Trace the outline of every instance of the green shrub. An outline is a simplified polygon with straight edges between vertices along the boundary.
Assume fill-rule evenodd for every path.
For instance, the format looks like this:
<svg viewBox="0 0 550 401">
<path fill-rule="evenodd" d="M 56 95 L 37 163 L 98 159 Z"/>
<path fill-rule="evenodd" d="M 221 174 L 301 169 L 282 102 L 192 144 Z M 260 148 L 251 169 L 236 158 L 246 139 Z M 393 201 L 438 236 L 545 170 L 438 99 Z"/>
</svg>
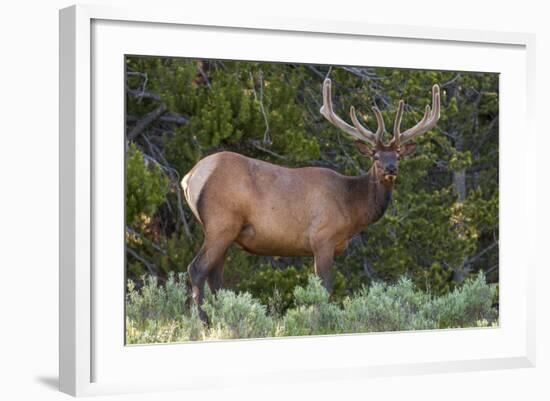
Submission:
<svg viewBox="0 0 550 401">
<path fill-rule="evenodd" d="M 397 284 L 391 286 L 380 283 L 373 283 L 370 288 L 364 288 L 355 296 L 347 299 L 344 305 L 346 332 L 372 332 L 406 330 L 410 330 L 428 328 L 432 326 L 432 322 L 426 319 L 418 312 L 431 300 L 426 293 L 416 290 L 411 280 L 402 277 Z"/>
<path fill-rule="evenodd" d="M 143 279 L 143 286 L 139 291 L 135 288 L 135 284 L 131 281 L 128 282 L 128 286 L 126 312 L 128 318 L 139 321 L 152 318 L 159 319 L 172 319 L 176 317 L 181 316 L 189 312 L 188 304 L 189 300 L 189 296 L 185 273 L 179 273 L 177 276 L 171 272 L 164 286 L 159 284 L 156 277 L 146 276 Z"/>
<path fill-rule="evenodd" d="M 250 271 L 243 274 L 242 267 L 239 275 L 239 279 L 234 282 L 233 289 L 239 292 L 248 292 L 255 298 L 268 307 L 269 311 L 274 314 L 281 315 L 285 313 L 288 309 L 296 306 L 297 302 L 294 292 L 296 287 L 308 285 L 308 279 L 311 275 L 313 270 L 311 265 L 306 265 L 301 267 L 291 266 L 283 268 L 277 268 L 268 264 L 263 264 L 258 267 L 253 267 Z M 333 288 L 332 299 L 336 301 L 342 301 L 346 294 L 346 281 L 343 275 L 334 269 L 333 274 Z M 227 271 L 228 276 L 233 280 L 234 271 Z"/>
<path fill-rule="evenodd" d="M 192 308 L 189 316 L 182 315 L 176 319 L 148 319 L 140 321 L 126 318 L 126 343 L 131 344 L 159 343 L 180 342 L 202 340 L 206 339 L 203 325 L 196 312 L 196 308 Z"/>
<path fill-rule="evenodd" d="M 434 298 L 431 302 L 427 303 L 421 313 L 427 318 L 434 321 L 437 328 L 449 328 L 466 327 L 470 325 L 474 322 L 486 320 L 493 321 L 497 318 L 497 311 L 492 307 L 494 298 L 497 290 L 496 285 L 486 285 L 484 274 L 480 271 L 474 279 L 467 280 L 462 287 L 456 289 L 452 292 L 438 298 Z"/>
<path fill-rule="evenodd" d="M 133 142 L 129 147 L 126 157 L 125 204 L 126 224 L 129 226 L 136 226 L 150 218 L 155 212 L 158 206 L 165 201 L 168 190 L 168 180 L 162 173 L 159 166 L 154 163 L 146 163 L 143 153 L 138 148 Z"/>
<path fill-rule="evenodd" d="M 242 338 L 256 338 L 269 336 L 273 334 L 274 324 L 273 320 L 267 316 L 267 312 L 266 307 L 256 300 L 248 293 L 244 293 L 236 294 L 227 290 L 219 290 L 215 295 L 208 294 L 203 307 L 210 320 L 210 336 L 227 339 Z"/>
<path fill-rule="evenodd" d="M 294 294 L 296 307 L 288 310 L 283 318 L 279 333 L 288 336 L 313 335 L 341 333 L 343 312 L 336 303 L 330 303 L 328 294 L 322 285 L 320 279 L 310 274 L 307 287 L 295 287 Z"/>
<path fill-rule="evenodd" d="M 164 285 L 160 285 L 155 277 L 143 277 L 143 286 L 138 291 L 132 281 L 128 282 L 126 309 L 126 340 L 128 344 L 151 343 L 178 342 L 203 339 L 204 335 L 202 322 L 200 321 L 196 307 L 188 307 L 190 300 L 187 286 L 186 273 L 176 275 L 172 273 Z"/>
<path fill-rule="evenodd" d="M 293 293 L 294 307 L 287 309 L 283 314 L 269 309 L 249 293 L 220 290 L 215 295 L 206 290 L 204 308 L 210 319 L 210 327 L 205 327 L 199 319 L 197 309 L 191 302 L 186 273 L 171 274 L 163 286 L 155 278 L 144 278 L 143 286 L 138 290 L 130 280 L 128 284 L 126 315 L 126 338 L 128 344 L 247 338 L 257 338 L 275 336 L 292 336 L 450 328 L 467 327 L 489 327 L 498 325 L 498 310 L 493 307 L 496 291 L 496 285 L 486 283 L 484 275 L 480 273 L 446 295 L 437 297 L 417 288 L 409 278 L 402 278 L 395 284 L 374 283 L 345 298 L 341 303 L 331 301 L 319 278 L 309 274 L 307 285 L 295 287 Z"/>
</svg>

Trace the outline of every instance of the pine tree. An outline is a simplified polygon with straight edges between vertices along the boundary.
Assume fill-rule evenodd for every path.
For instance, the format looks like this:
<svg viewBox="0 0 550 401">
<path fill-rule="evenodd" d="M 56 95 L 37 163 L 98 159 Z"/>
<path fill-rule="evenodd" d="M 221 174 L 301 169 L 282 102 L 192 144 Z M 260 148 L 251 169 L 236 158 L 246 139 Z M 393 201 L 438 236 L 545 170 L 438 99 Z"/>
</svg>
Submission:
<svg viewBox="0 0 550 401">
<path fill-rule="evenodd" d="M 201 230 L 181 196 L 179 182 L 198 160 L 219 150 L 229 150 L 285 166 L 321 166 L 351 175 L 364 174 L 372 162 L 356 151 L 352 140 L 324 120 L 320 114 L 322 81 L 329 73 L 333 81 L 336 112 L 347 117 L 350 105 L 355 105 L 368 126 L 374 118 L 367 112 L 375 104 L 382 110 L 386 127 L 392 127 L 398 100 L 403 99 L 406 104 L 402 127 L 411 127 L 421 118 L 433 84 L 438 83 L 442 89 L 442 116 L 435 129 L 419 138 L 417 151 L 402 163 L 390 208 L 380 221 L 355 237 L 344 255 L 336 259 L 334 270 L 338 272 L 337 299 L 373 281 L 396 282 L 405 275 L 421 288 L 443 295 L 462 283 L 465 278 L 483 269 L 492 283 L 498 281 L 498 74 L 430 71 L 359 67 L 336 67 L 250 62 L 144 57 L 127 57 L 127 139 L 129 143 L 126 170 L 127 193 L 126 218 L 128 229 L 129 277 L 136 279 L 153 267 L 161 280 L 170 273 L 184 271 L 201 243 Z M 226 284 L 229 288 L 246 291 L 268 304 L 276 287 L 285 307 L 291 306 L 291 290 L 303 281 L 312 268 L 312 258 L 257 257 L 230 248 L 225 270 Z"/>
</svg>

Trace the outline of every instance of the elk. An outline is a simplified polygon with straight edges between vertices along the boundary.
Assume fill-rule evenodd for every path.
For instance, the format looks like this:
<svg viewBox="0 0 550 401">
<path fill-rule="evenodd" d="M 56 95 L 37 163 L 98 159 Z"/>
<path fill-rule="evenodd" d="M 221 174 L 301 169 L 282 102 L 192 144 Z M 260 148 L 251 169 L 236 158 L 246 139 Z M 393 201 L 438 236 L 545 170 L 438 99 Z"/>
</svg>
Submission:
<svg viewBox="0 0 550 401">
<path fill-rule="evenodd" d="M 323 104 L 319 112 L 331 123 L 354 139 L 359 152 L 373 160 L 372 166 L 364 176 L 346 176 L 329 169 L 320 167 L 287 168 L 226 151 L 213 154 L 200 160 L 182 180 L 184 196 L 193 213 L 202 226 L 204 233 L 204 243 L 188 267 L 193 297 L 199 308 L 199 315 L 206 324 L 209 319 L 201 308 L 205 280 L 214 293 L 222 286 L 224 261 L 227 249 L 233 242 L 251 254 L 277 256 L 313 256 L 315 272 L 330 295 L 331 289 L 331 268 L 334 257 L 344 251 L 352 237 L 381 218 L 389 205 L 398 171 L 399 159 L 413 152 L 416 145 L 410 142 L 435 126 L 440 116 L 440 94 L 438 84 L 432 87 L 432 108 L 427 104 L 422 120 L 402 133 L 400 128 L 404 107 L 403 99 L 399 102 L 393 129 L 393 137 L 389 143 L 383 143 L 385 128 L 381 112 L 376 106 L 372 108 L 378 124 L 376 132 L 372 132 L 359 122 L 354 107 L 349 108 L 353 127 L 336 115 L 332 107 L 331 81 L 327 78 L 323 84 Z"/>
</svg>

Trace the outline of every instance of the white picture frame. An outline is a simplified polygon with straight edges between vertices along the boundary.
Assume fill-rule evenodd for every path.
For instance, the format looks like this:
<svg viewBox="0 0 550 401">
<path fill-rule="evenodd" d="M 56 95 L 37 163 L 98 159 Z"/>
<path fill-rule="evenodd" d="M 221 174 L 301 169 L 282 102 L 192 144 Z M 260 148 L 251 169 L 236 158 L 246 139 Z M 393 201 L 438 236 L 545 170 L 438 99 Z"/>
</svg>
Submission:
<svg viewBox="0 0 550 401">
<path fill-rule="evenodd" d="M 525 140 L 534 142 L 534 35 L 346 22 L 268 18 L 244 19 L 186 15 L 183 11 L 151 8 L 117 8 L 101 5 L 77 5 L 60 11 L 60 390 L 75 396 L 175 389 L 199 389 L 215 381 L 216 386 L 240 386 L 252 379 L 259 383 L 348 378 L 360 379 L 366 377 L 535 366 L 534 283 L 535 259 L 533 255 L 536 210 L 527 202 L 535 187 L 534 177 L 527 171 L 525 150 L 515 149 L 508 134 L 521 127 Z M 122 54 L 140 54 L 253 59 L 279 62 L 283 56 L 273 56 L 278 41 L 293 40 L 294 45 L 287 45 L 288 60 L 299 61 L 291 52 L 304 53 L 297 41 L 305 41 L 312 46 L 335 46 L 334 41 L 344 47 L 378 49 L 394 46 L 401 52 L 378 51 L 376 57 L 389 57 L 377 64 L 399 67 L 445 69 L 450 67 L 503 73 L 501 100 L 501 216 L 502 226 L 501 319 L 499 328 L 313 337 L 164 345 L 124 348 L 123 334 L 114 319 L 123 318 L 120 312 L 123 271 L 123 238 L 104 224 L 118 221 L 123 203 L 117 201 L 121 191 L 123 130 L 118 137 L 93 136 L 107 123 L 118 130 L 123 124 L 120 99 L 124 88 L 116 85 L 122 74 Z M 361 52 L 343 52 L 318 57 L 311 53 L 308 62 L 366 65 Z M 464 53 L 462 64 L 447 64 L 442 60 L 423 58 L 423 65 L 412 57 L 397 58 L 410 50 L 427 51 L 431 48 L 449 56 Z M 178 34 L 201 38 L 203 50 L 176 50 Z M 251 44 L 214 50 L 214 41 L 221 38 Z M 253 50 L 254 35 L 262 35 L 262 40 L 272 41 L 273 47 Z M 138 360 L 146 366 L 167 366 L 152 373 L 132 370 Z M 182 356 L 195 362 L 193 370 L 173 367 Z M 206 373 L 196 368 L 218 358 L 218 370 Z M 513 194 L 506 188 L 518 180 L 526 185 L 522 194 Z M 288 368 L 284 366 L 284 353 L 302 356 Z M 522 273 L 512 277 L 505 265 L 519 264 Z M 114 188 L 117 195 L 107 203 L 101 196 Z M 441 352 L 450 341 L 458 345 L 454 352 Z M 383 350 L 389 343 L 399 356 L 386 355 Z M 485 64 L 483 54 L 491 50 L 492 61 Z M 370 350 L 367 358 L 360 352 L 346 352 L 357 349 Z M 515 169 L 508 165 L 513 150 Z M 118 267 L 106 270 L 107 261 Z M 325 351 L 323 359 L 318 357 L 320 348 Z M 512 102 L 509 95 L 513 89 L 515 96 Z M 480 54 L 477 62 L 471 54 Z M 259 358 L 269 359 L 269 366 Z"/>
</svg>

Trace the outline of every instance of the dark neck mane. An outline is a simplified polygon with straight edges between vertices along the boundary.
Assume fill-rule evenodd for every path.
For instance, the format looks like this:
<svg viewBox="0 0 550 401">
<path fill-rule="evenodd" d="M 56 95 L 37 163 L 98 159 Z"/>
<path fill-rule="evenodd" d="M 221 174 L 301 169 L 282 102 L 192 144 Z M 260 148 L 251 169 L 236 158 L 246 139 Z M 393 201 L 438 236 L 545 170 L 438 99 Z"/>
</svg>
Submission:
<svg viewBox="0 0 550 401">
<path fill-rule="evenodd" d="M 352 178 L 351 189 L 351 202 L 355 205 L 355 209 L 358 214 L 358 229 L 361 229 L 378 221 L 384 214 L 391 200 L 393 188 L 393 184 L 385 184 L 379 181 L 373 165 L 366 175 Z"/>
</svg>

